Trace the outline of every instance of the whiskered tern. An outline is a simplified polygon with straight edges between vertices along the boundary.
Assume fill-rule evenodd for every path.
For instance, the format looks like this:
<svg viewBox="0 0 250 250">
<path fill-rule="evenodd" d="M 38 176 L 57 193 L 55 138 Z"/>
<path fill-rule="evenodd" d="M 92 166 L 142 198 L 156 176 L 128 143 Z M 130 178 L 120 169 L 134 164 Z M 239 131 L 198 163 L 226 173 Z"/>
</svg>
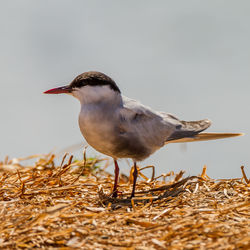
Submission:
<svg viewBox="0 0 250 250">
<path fill-rule="evenodd" d="M 132 159 L 134 163 L 133 180 L 133 186 L 131 198 L 135 196 L 135 189 L 138 172 L 136 162 L 141 161 L 148 157 L 160 148 L 167 144 L 172 143 L 200 141 L 219 139 L 243 135 L 239 133 L 200 133 L 211 125 L 211 121 L 207 119 L 196 121 L 183 121 L 168 113 L 155 111 L 135 100 L 129 98 L 122 95 L 120 90 L 115 81 L 108 76 L 102 73 L 94 71 L 90 71 L 79 75 L 68 85 L 48 90 L 43 93 L 48 94 L 59 94 L 64 93 L 72 95 L 80 101 L 81 107 L 79 117 L 79 126 L 82 134 L 88 143 L 96 150 L 113 158 L 115 167 L 115 178 L 112 196 L 117 198 L 117 189 L 119 173 L 119 167 L 117 161 L 120 158 L 128 158 Z"/>
</svg>

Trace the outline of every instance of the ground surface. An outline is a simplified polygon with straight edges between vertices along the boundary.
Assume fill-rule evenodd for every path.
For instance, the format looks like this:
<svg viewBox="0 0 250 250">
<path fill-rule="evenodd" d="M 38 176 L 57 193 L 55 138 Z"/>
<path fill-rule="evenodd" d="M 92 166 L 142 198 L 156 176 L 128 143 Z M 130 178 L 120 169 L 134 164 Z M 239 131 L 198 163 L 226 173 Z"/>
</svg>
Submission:
<svg viewBox="0 0 250 250">
<path fill-rule="evenodd" d="M 201 176 L 186 178 L 182 178 L 183 172 L 176 175 L 170 173 L 156 179 L 153 174 L 151 180 L 143 176 L 143 170 L 140 171 L 141 177 L 138 182 L 136 198 L 132 200 L 127 199 L 131 190 L 131 177 L 121 176 L 119 190 L 120 194 L 117 200 L 109 197 L 112 187 L 113 177 L 105 171 L 105 166 L 98 168 L 101 160 L 89 159 L 71 163 L 72 159 L 68 155 L 59 167 L 54 166 L 54 155 L 45 155 L 36 157 L 36 163 L 32 166 L 26 166 L 22 159 L 7 160 L 0 163 L 0 245 L 1 249 L 23 249 L 27 248 L 54 249 L 179 249 L 250 249 L 250 204 L 249 193 L 250 187 L 249 180 L 245 177 L 227 180 L 212 180 L 206 174 L 205 167 Z"/>
</svg>

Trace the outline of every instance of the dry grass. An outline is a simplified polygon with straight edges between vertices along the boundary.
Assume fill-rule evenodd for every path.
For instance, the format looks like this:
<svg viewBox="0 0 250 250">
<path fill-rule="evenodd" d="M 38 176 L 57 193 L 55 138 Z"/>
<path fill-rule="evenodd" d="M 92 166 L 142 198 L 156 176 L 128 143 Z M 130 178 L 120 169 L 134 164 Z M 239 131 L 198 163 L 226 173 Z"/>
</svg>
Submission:
<svg viewBox="0 0 250 250">
<path fill-rule="evenodd" d="M 118 199 L 112 199 L 108 195 L 112 187 L 113 177 L 104 170 L 107 164 L 100 168 L 96 167 L 101 161 L 105 163 L 105 159 L 85 159 L 72 163 L 72 157 L 67 156 L 63 158 L 61 166 L 56 167 L 54 163 L 54 155 L 32 156 L 38 160 L 33 166 L 25 166 L 21 164 L 23 159 L 6 160 L 0 163 L 0 245 L 2 249 L 34 248 L 53 249 L 57 248 L 64 249 L 207 249 L 250 249 L 250 201 L 249 196 L 250 182 L 244 174 L 244 169 L 242 168 L 243 178 L 216 180 L 207 177 L 205 168 L 200 176 L 194 177 L 182 178 L 183 172 L 176 175 L 172 172 L 155 179 L 154 172 L 150 179 L 146 178 L 140 169 L 141 177 L 138 182 L 136 199 L 131 200 L 127 199 L 131 191 L 131 177 L 121 176 L 119 188 L 120 194 Z"/>
</svg>

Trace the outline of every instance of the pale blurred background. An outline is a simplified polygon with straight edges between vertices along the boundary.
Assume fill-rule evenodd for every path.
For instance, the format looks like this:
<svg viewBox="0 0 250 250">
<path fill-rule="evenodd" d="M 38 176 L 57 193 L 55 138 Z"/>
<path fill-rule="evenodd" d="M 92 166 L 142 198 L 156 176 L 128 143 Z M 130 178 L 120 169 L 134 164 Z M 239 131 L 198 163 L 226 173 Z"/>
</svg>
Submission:
<svg viewBox="0 0 250 250">
<path fill-rule="evenodd" d="M 124 95 L 134 98 L 155 109 L 172 113 L 184 120 L 197 120 L 209 117 L 214 123 L 208 132 L 245 132 L 246 136 L 227 140 L 193 143 L 182 146 L 174 144 L 163 148 L 140 165 L 156 165 L 158 174 L 184 169 L 188 175 L 201 173 L 204 163 L 208 168 L 208 175 L 215 178 L 241 177 L 240 165 L 245 165 L 249 176 L 250 123 L 250 1 L 186 1 L 112 0 L 100 1 L 30 0 L 19 1 L 0 1 L 0 64 L 1 80 L 0 103 L 1 126 L 0 131 L 0 161 L 8 154 L 11 158 L 49 152 L 54 149 L 58 151 L 78 143 L 85 144 L 78 128 L 78 113 L 80 107 L 78 101 L 66 95 L 54 96 L 41 94 L 44 90 L 69 83 L 76 75 L 89 70 L 101 71 L 109 75 L 118 83 Z M 125 161 L 121 161 L 122 171 L 127 173 L 128 169 Z M 88 150 L 88 156 L 100 155 L 93 150 Z M 79 157 L 82 146 L 74 154 Z"/>
</svg>

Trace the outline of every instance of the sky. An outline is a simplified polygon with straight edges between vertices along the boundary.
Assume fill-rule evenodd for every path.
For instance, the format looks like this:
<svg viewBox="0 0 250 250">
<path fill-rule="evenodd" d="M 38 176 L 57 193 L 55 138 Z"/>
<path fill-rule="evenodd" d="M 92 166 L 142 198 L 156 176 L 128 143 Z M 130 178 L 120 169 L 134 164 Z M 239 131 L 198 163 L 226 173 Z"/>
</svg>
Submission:
<svg viewBox="0 0 250 250">
<path fill-rule="evenodd" d="M 14 0 L 0 2 L 0 70 L 1 74 L 0 109 L 1 120 L 0 131 L 0 162 L 7 154 L 10 158 L 27 156 L 32 154 L 64 151 L 73 145 L 80 144 L 74 154 L 79 157 L 85 143 L 78 127 L 78 115 L 80 108 L 78 101 L 67 95 L 52 96 L 41 93 L 48 89 L 67 84 L 77 75 L 85 71 L 94 70 L 103 72 L 114 79 L 124 95 L 140 100 L 144 104 L 158 110 L 174 114 L 182 120 L 199 120 L 205 118 L 211 119 L 213 123 L 207 132 L 244 132 L 246 136 L 224 140 L 192 143 L 181 145 L 169 145 L 161 149 L 139 165 L 155 165 L 158 175 L 172 171 L 186 170 L 186 175 L 200 174 L 203 166 L 207 165 L 208 175 L 214 178 L 228 178 L 241 177 L 240 165 L 244 165 L 249 176 L 250 122 L 250 28 L 249 1 L 209 1 L 181 0 L 177 1 L 161 0 L 156 1 L 142 0 L 133 1 L 109 0 L 104 1 L 98 0 L 73 1 L 65 0 L 28 0 L 20 1 Z M 129 169 L 126 161 L 121 160 L 122 172 L 127 173 Z M 87 152 L 88 156 L 99 156 L 99 153 L 89 148 Z"/>
</svg>

